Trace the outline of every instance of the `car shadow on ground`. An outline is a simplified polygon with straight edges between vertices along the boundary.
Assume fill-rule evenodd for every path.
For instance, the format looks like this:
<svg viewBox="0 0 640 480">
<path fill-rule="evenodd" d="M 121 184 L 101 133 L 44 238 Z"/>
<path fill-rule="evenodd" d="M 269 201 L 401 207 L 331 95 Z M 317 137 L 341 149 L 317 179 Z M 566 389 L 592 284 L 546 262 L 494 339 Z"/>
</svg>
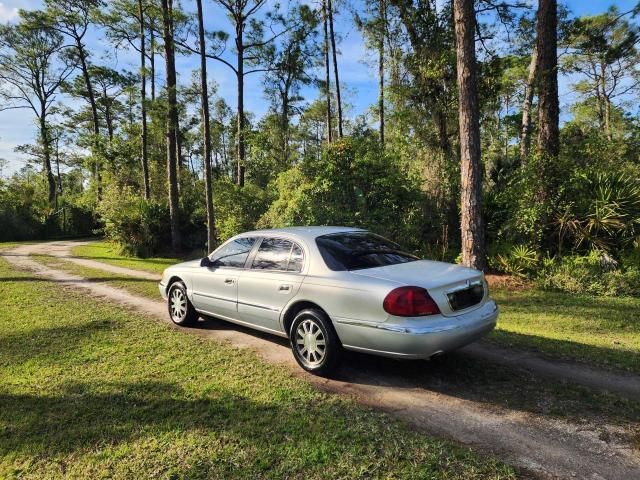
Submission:
<svg viewBox="0 0 640 480">
<path fill-rule="evenodd" d="M 491 408 L 498 407 L 557 418 L 569 418 L 573 421 L 597 424 L 606 423 L 628 427 L 636 431 L 635 435 L 640 434 L 640 402 L 635 402 L 610 394 L 593 392 L 587 388 L 567 382 L 554 382 L 521 368 L 515 368 L 477 358 L 461 350 L 430 360 L 400 360 L 364 354 L 351 351 L 344 351 L 340 369 L 330 378 L 340 382 L 431 392 L 483 404 Z M 205 330 L 235 331 L 271 342 L 285 348 L 290 348 L 287 339 L 207 316 L 192 329 Z"/>
</svg>

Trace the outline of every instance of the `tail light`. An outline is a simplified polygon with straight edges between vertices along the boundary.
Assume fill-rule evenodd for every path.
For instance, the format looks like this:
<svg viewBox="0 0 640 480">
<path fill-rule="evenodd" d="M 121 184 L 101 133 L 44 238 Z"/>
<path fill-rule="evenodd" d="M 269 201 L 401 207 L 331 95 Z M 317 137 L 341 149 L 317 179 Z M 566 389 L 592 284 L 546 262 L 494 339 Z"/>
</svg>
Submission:
<svg viewBox="0 0 640 480">
<path fill-rule="evenodd" d="M 386 296 L 383 303 L 383 307 L 386 312 L 392 315 L 399 316 L 423 316 L 439 314 L 440 310 L 435 301 L 431 298 L 426 289 L 414 286 L 407 286 L 394 289 Z"/>
</svg>

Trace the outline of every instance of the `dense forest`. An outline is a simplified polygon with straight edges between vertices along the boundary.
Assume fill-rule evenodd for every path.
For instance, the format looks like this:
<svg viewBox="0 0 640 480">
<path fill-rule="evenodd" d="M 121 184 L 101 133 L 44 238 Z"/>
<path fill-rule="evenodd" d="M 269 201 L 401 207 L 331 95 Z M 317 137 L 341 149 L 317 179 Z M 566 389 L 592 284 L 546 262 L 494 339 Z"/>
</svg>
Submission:
<svg viewBox="0 0 640 480">
<path fill-rule="evenodd" d="M 0 241 L 103 234 L 131 255 L 205 252 L 231 236 L 248 229 L 301 225 L 361 225 L 398 241 L 419 255 L 534 279 L 546 288 L 606 295 L 640 295 L 640 120 L 637 100 L 640 87 L 640 4 L 625 11 L 614 6 L 596 15 L 578 17 L 556 0 L 523 1 L 459 0 L 292 1 L 282 5 L 264 0 L 45 0 L 40 10 L 20 10 L 17 20 L 0 26 L 0 110 L 26 109 L 33 115 L 34 142 L 15 148 L 30 163 L 0 181 Z M 379 87 L 367 113 L 350 114 L 348 85 L 341 81 L 341 40 L 337 19 L 357 27 L 365 40 L 371 72 Z M 134 51 L 140 60 L 135 71 L 121 69 L 88 48 L 90 36 L 114 51 Z M 260 117 L 245 109 L 246 77 L 258 75 L 268 112 Z M 235 98 L 221 98 L 216 81 L 221 71 L 234 79 Z M 559 77 L 571 84 L 573 102 L 560 110 Z M 227 28 L 216 32 L 206 28 L 207 15 L 219 15 Z M 187 56 L 197 60 L 197 70 L 178 68 Z"/>
</svg>

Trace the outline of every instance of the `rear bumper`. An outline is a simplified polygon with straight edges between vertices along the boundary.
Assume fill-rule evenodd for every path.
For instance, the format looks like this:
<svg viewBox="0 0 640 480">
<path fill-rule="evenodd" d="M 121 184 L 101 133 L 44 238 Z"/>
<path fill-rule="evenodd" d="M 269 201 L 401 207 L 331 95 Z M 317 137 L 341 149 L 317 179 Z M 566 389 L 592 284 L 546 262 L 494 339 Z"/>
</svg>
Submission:
<svg viewBox="0 0 640 480">
<path fill-rule="evenodd" d="M 334 322 L 339 338 L 345 348 L 383 356 L 413 359 L 429 358 L 436 354 L 454 350 L 477 340 L 491 331 L 495 326 L 499 311 L 497 306 L 493 300 L 489 300 L 481 307 L 473 311 L 453 317 L 441 317 L 437 319 L 405 319 L 400 323 L 382 322 L 384 323 L 355 322 L 348 319 L 338 319 Z"/>
<path fill-rule="evenodd" d="M 167 299 L 166 285 L 161 282 L 160 282 L 158 286 L 159 290 L 161 295 L 164 300 L 168 300 Z"/>
</svg>

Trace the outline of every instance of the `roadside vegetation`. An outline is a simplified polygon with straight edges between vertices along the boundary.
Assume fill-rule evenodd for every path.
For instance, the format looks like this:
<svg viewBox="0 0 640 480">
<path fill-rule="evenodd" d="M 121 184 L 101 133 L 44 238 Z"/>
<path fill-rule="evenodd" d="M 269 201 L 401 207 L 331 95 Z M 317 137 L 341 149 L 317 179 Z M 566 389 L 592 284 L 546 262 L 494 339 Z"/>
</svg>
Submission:
<svg viewBox="0 0 640 480">
<path fill-rule="evenodd" d="M 26 273 L 16 272 L 0 259 L 0 292 L 4 305 L 0 315 L 0 475 L 4 478 L 168 478 L 257 477 L 352 478 L 365 476 L 394 478 L 514 478 L 513 470 L 490 459 L 408 429 L 388 416 L 358 407 L 348 399 L 322 394 L 276 366 L 266 365 L 250 353 L 188 335 L 137 314 L 101 302 Z"/>
<path fill-rule="evenodd" d="M 73 254 L 81 258 L 86 258 L 122 267 L 134 269 L 161 274 L 164 269 L 183 260 L 176 258 L 158 257 L 144 258 L 144 259 L 122 254 L 117 246 L 112 243 L 105 241 L 98 241 L 87 244 L 75 246 L 72 250 Z"/>
<path fill-rule="evenodd" d="M 0 242 L 0 250 L 3 250 L 12 248 L 17 246 L 26 244 L 31 243 L 36 243 L 34 242 Z"/>
</svg>

